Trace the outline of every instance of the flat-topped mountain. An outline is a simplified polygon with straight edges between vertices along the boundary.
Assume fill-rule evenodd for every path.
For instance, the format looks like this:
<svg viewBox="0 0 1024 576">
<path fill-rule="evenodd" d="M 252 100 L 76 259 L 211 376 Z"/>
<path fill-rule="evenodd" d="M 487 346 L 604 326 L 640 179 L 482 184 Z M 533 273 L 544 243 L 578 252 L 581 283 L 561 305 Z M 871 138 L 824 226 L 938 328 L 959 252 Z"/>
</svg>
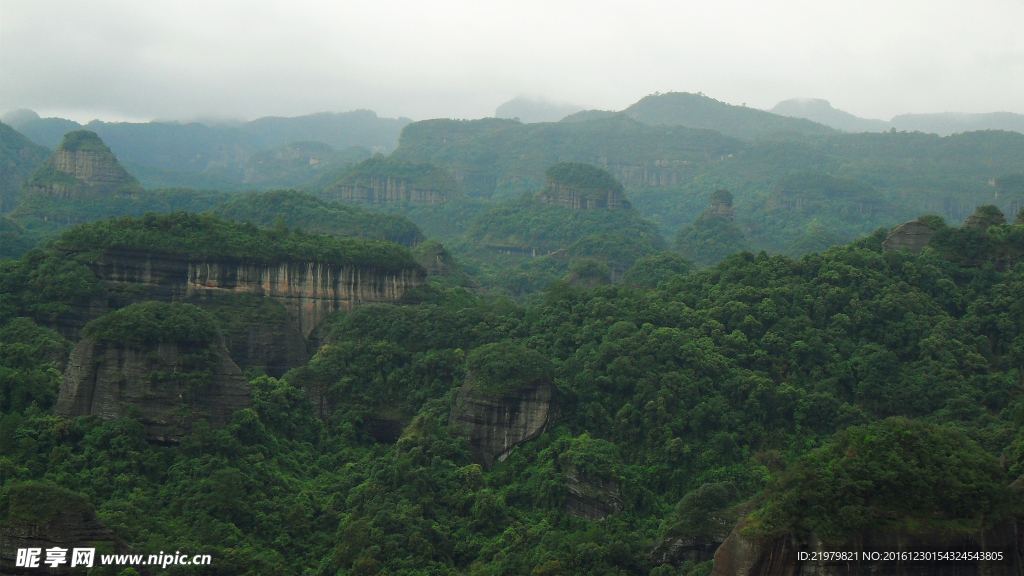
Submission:
<svg viewBox="0 0 1024 576">
<path fill-rule="evenodd" d="M 577 210 L 610 209 L 628 209 L 632 206 L 624 197 L 622 185 L 607 171 L 589 164 L 570 162 L 563 162 L 551 166 L 546 172 L 547 180 L 544 187 L 537 196 L 540 201 L 547 204 L 554 204 Z"/>
<path fill-rule="evenodd" d="M 326 187 L 322 193 L 325 198 L 376 204 L 409 202 L 416 204 L 427 204 L 442 203 L 458 196 L 455 180 L 447 171 L 429 163 L 410 163 L 378 155 L 354 166 L 333 184 Z"/>
<path fill-rule="evenodd" d="M 144 191 L 137 180 L 124 169 L 110 150 L 94 132 L 81 130 L 67 133 L 57 149 L 24 186 L 25 193 L 40 194 L 59 199 L 74 199 L 90 197 L 133 194 Z"/>
</svg>

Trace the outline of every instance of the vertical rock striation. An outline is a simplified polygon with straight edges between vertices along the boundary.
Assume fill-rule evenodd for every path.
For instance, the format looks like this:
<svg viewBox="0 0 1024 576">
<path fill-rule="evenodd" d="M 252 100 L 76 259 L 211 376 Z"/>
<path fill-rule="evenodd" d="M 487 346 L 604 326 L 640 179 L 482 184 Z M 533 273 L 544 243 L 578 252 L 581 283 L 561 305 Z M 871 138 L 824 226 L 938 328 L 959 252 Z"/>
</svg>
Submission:
<svg viewBox="0 0 1024 576">
<path fill-rule="evenodd" d="M 392 203 L 433 204 L 447 202 L 452 195 L 451 191 L 417 187 L 413 182 L 401 179 L 389 177 L 372 177 L 367 184 L 346 184 L 337 186 L 325 191 L 324 196 L 344 201 L 381 204 Z"/>
<path fill-rule="evenodd" d="M 258 295 L 271 298 L 283 305 L 293 325 L 304 337 L 308 337 L 318 323 L 333 312 L 369 302 L 397 303 L 406 290 L 420 286 L 424 280 L 424 271 L 418 267 L 392 271 L 361 267 L 328 265 L 316 262 L 289 262 L 271 264 L 234 259 L 197 261 L 184 257 L 161 253 L 111 250 L 94 259 L 89 265 L 107 288 L 135 294 L 141 293 L 147 299 L 178 301 L 218 294 L 238 293 Z"/>
<path fill-rule="evenodd" d="M 100 341 L 86 337 L 74 348 L 63 377 L 56 411 L 58 415 L 69 418 L 86 415 L 96 415 L 106 420 L 114 420 L 133 414 L 145 425 L 147 440 L 165 443 L 179 442 L 192 422 L 204 417 L 214 427 L 225 425 L 236 410 L 249 407 L 251 403 L 251 391 L 241 371 L 220 344 L 205 349 L 173 342 L 166 342 L 135 347 Z M 193 378 L 185 377 L 188 372 L 195 374 Z M 196 366 L 197 357 L 203 365 Z"/>
<path fill-rule="evenodd" d="M 491 395 L 474 390 L 471 386 L 464 385 L 460 391 L 450 415 L 450 426 L 468 434 L 471 458 L 489 470 L 495 460 L 502 461 L 520 444 L 537 437 L 547 429 L 553 419 L 554 389 L 550 382 L 545 382 L 497 395 Z"/>
</svg>

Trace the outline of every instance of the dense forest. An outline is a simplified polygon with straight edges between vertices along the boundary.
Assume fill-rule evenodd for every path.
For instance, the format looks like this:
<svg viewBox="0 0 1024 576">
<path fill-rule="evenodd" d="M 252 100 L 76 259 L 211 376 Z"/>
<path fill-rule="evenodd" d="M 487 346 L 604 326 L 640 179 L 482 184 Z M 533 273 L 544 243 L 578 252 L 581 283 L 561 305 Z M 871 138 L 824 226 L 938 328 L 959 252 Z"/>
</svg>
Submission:
<svg viewBox="0 0 1024 576">
<path fill-rule="evenodd" d="M 778 122 L 753 111 L 708 108 L 701 117 L 734 124 L 735 135 L 685 126 L 673 100 L 653 96 L 621 114 L 580 113 L 559 123 L 437 120 L 408 124 L 390 157 L 290 140 L 255 159 L 274 188 L 294 175 L 310 184 L 269 191 L 146 189 L 94 132 L 70 130 L 50 157 L 26 139 L 4 137 L 4 214 L 0 215 L 0 511 L 7 539 L 90 531 L 106 546 L 148 554 L 170 549 L 212 555 L 212 567 L 170 566 L 168 574 L 622 574 L 707 576 L 729 562 L 762 567 L 816 546 L 853 550 L 888 542 L 1004 551 L 1009 556 L 991 574 L 1019 572 L 1024 485 L 1024 136 L 1003 131 L 942 137 L 917 133 L 841 134 L 808 122 Z"/>
<path fill-rule="evenodd" d="M 433 300 L 416 305 L 372 304 L 337 313 L 324 322 L 322 341 L 308 364 L 276 378 L 250 372 L 251 404 L 218 428 L 196 420 L 176 444 L 147 443 L 144 413 L 111 420 L 95 415 L 66 419 L 54 414 L 71 342 L 51 327 L 56 314 L 103 296 L 108 287 L 67 250 L 99 250 L 142 241 L 149 250 L 184 250 L 190 233 L 243 258 L 304 257 L 309 250 L 330 254 L 338 240 L 312 234 L 273 244 L 280 253 L 267 253 L 253 230 L 205 217 L 146 217 L 73 227 L 55 244 L 2 264 L 3 474 L 5 506 L 25 488 L 79 493 L 104 523 L 139 550 L 176 547 L 214 555 L 214 573 L 655 573 L 708 574 L 710 560 L 658 563 L 651 550 L 669 538 L 713 532 L 709 517 L 749 514 L 751 529 L 768 536 L 813 531 L 828 542 L 842 543 L 866 531 L 978 531 L 1022 512 L 1021 496 L 1008 485 L 1023 473 L 1024 277 L 1020 268 L 977 261 L 979 255 L 1024 252 L 1024 227 L 1005 224 L 962 230 L 936 222 L 936 248 L 918 255 L 881 249 L 884 232 L 801 259 L 742 252 L 697 272 L 660 257 L 638 264 L 638 280 L 589 288 L 556 282 L 529 306 L 436 284 Z M 150 301 L 102 316 L 84 326 L 82 337 L 140 351 L 158 341 L 207 347 L 223 330 L 200 302 L 173 304 Z M 451 424 L 465 398 L 515 398 L 543 382 L 552 387 L 545 427 L 498 462 L 477 459 L 464 431 Z M 185 375 L 201 387 L 209 365 L 198 355 Z M 597 502 L 601 519 L 578 511 L 582 498 Z"/>
</svg>

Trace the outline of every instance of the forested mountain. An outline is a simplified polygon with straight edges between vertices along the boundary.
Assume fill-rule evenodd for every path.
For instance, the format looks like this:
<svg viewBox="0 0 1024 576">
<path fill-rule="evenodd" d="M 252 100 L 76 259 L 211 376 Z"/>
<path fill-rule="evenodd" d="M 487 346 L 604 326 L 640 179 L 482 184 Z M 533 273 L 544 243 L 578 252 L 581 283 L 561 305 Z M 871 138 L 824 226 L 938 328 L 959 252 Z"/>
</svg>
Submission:
<svg viewBox="0 0 1024 576">
<path fill-rule="evenodd" d="M 411 120 L 379 118 L 373 111 L 359 110 L 345 113 L 322 113 L 290 118 L 267 117 L 235 125 L 207 125 L 199 123 L 154 122 L 140 123 L 92 121 L 86 125 L 58 118 L 22 118 L 16 129 L 38 144 L 54 149 L 67 132 L 84 128 L 98 134 L 132 173 L 147 187 L 167 187 L 183 186 L 212 189 L 250 189 L 264 183 L 247 178 L 247 170 L 257 154 L 297 142 L 317 142 L 331 147 L 328 157 L 337 150 L 344 162 L 347 149 L 357 146 L 368 150 L 389 151 L 395 147 L 400 129 Z M 287 179 L 287 175 L 275 172 L 270 177 L 278 181 L 269 185 L 293 187 L 313 177 L 305 174 L 296 179 Z"/>
<path fill-rule="evenodd" d="M 699 217 L 715 190 L 728 189 L 735 197 L 736 224 L 750 240 L 750 248 L 797 255 L 847 241 L 881 226 L 890 227 L 922 213 L 937 213 L 952 221 L 961 221 L 979 204 L 994 203 L 1010 214 L 1021 201 L 1016 193 L 1000 194 L 994 183 L 998 178 L 1019 172 L 1024 162 L 1024 135 L 1012 132 L 984 131 L 942 137 L 921 133 L 831 134 L 782 140 L 741 141 L 710 130 L 647 125 L 620 114 L 610 117 L 549 124 L 522 124 L 507 120 L 489 119 L 474 121 L 434 120 L 414 123 L 406 127 L 393 158 L 443 167 L 453 175 L 463 195 L 478 198 L 511 198 L 541 189 L 547 167 L 560 161 L 581 162 L 604 167 L 624 186 L 634 207 L 670 236 Z M 441 217 L 452 207 L 418 212 L 417 223 L 425 229 L 432 229 L 431 217 Z"/>
<path fill-rule="evenodd" d="M 913 132 L 917 131 L 945 136 L 957 133 L 985 130 L 1000 130 L 1024 133 L 1024 115 L 1006 112 L 986 113 L 960 113 L 900 114 L 887 121 L 861 118 L 844 111 L 833 108 L 827 100 L 808 98 L 795 98 L 778 103 L 770 112 L 784 116 L 807 119 L 848 132 L 880 132 L 892 130 Z"/>
<path fill-rule="evenodd" d="M 32 142 L 23 135 L 4 123 L 0 123 L 0 213 L 10 212 L 16 205 L 21 194 L 22 183 L 29 179 L 36 170 L 46 159 L 50 154 L 49 150 Z"/>
<path fill-rule="evenodd" d="M 172 546 L 213 557 L 213 568 L 177 566 L 170 573 L 400 573 L 725 574 L 735 566 L 812 569 L 796 553 L 813 548 L 860 550 L 868 541 L 1005 552 L 1009 560 L 985 565 L 992 575 L 1019 572 L 1018 524 L 1024 515 L 1024 379 L 1024 214 L 1012 225 L 995 206 L 982 206 L 959 228 L 934 217 L 797 259 L 744 252 L 698 271 L 672 252 L 644 255 L 618 284 L 603 284 L 593 263 L 584 262 L 528 305 L 479 294 L 426 277 L 403 246 L 180 213 L 115 219 L 69 228 L 55 244 L 0 263 L 0 508 L 7 538 L 20 543 L 43 529 L 57 543 L 86 528 L 100 540 L 148 553 Z M 629 235 L 641 234 L 646 222 L 629 209 L 572 209 L 523 198 L 566 219 L 629 217 Z M 298 215 L 337 209 L 291 193 L 265 197 Z M 731 216 L 728 193 L 716 191 L 702 220 Z M 258 216 L 259 196 L 230 205 Z M 826 186 L 861 194 L 869 190 L 841 181 Z M 78 524 L 61 524 L 61 510 L 75 510 Z"/>
<path fill-rule="evenodd" d="M 670 92 L 670 93 L 649 95 L 621 112 L 648 125 L 681 126 L 714 130 L 727 135 L 743 139 L 766 138 L 790 138 L 794 136 L 830 134 L 835 131 L 825 125 L 799 118 L 791 118 L 744 106 L 731 105 L 699 93 Z"/>
</svg>

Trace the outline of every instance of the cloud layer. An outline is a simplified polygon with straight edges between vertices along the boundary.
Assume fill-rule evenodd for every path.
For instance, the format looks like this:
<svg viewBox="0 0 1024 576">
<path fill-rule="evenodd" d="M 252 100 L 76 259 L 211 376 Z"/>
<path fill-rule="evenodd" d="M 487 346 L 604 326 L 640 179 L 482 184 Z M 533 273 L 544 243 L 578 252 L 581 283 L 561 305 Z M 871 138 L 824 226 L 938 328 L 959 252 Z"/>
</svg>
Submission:
<svg viewBox="0 0 1024 576">
<path fill-rule="evenodd" d="M 393 1 L 371 2 L 167 2 L 4 0 L 0 3 L 0 109 L 23 107 L 79 120 L 219 117 L 242 118 L 370 108 L 385 116 L 434 117 L 479 117 L 493 114 L 497 105 L 523 93 L 595 108 L 620 109 L 654 91 L 699 91 L 731 103 L 766 108 L 797 95 L 822 98 L 856 115 L 886 119 L 905 112 L 1024 112 L 1024 4 L 1021 0 L 933 1 L 859 1 L 583 2 Z"/>
</svg>

